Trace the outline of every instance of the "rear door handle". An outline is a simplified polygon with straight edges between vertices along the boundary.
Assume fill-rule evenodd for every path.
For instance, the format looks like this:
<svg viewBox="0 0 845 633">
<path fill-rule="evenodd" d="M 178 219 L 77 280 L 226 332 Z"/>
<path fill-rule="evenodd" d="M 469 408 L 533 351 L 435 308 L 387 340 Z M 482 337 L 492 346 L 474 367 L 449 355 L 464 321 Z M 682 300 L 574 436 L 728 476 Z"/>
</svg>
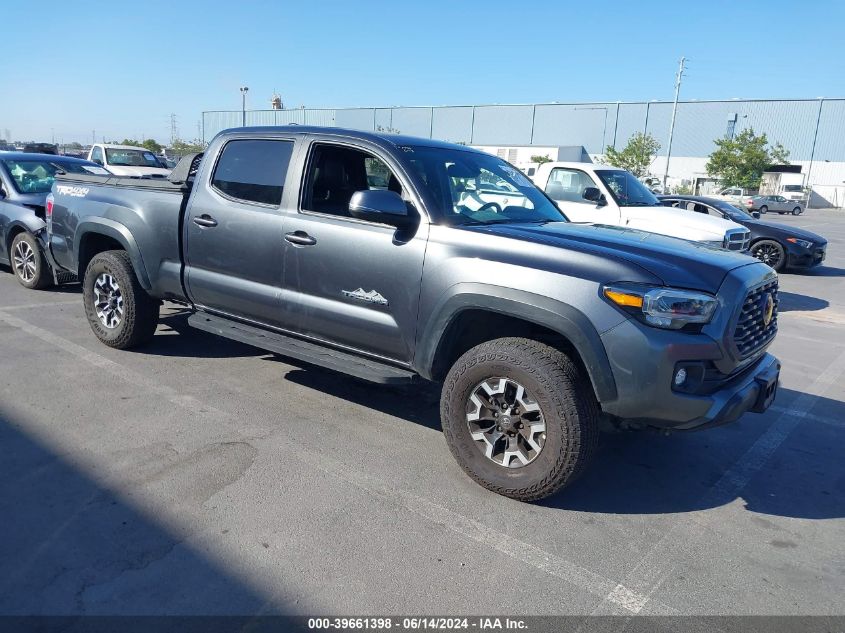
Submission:
<svg viewBox="0 0 845 633">
<path fill-rule="evenodd" d="M 296 232 L 286 233 L 284 239 L 290 243 L 295 244 L 293 245 L 307 246 L 316 244 L 317 240 L 313 237 L 303 231 L 294 231 Z"/>
<path fill-rule="evenodd" d="M 212 227 L 216 227 L 218 223 L 216 220 L 207 214 L 203 214 L 203 215 L 193 218 L 193 222 L 198 226 L 211 228 Z"/>
</svg>

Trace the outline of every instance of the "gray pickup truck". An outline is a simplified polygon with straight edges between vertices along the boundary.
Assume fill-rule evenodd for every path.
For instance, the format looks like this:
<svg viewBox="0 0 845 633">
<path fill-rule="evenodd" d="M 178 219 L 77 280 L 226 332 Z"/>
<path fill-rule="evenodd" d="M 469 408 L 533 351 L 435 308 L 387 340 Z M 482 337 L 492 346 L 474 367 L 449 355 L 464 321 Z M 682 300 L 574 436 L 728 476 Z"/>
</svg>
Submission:
<svg viewBox="0 0 845 633">
<path fill-rule="evenodd" d="M 49 256 L 53 266 L 80 275 L 86 316 L 94 333 L 104 344 L 121 349 L 144 344 L 154 333 L 163 299 L 193 308 L 189 323 L 196 328 L 384 385 L 423 380 L 442 382 L 441 419 L 448 446 L 467 474 L 492 491 L 522 500 L 542 499 L 574 480 L 595 452 L 600 419 L 636 427 L 689 430 L 729 423 L 748 411 L 763 412 L 775 399 L 780 363 L 766 351 L 777 332 L 777 276 L 770 267 L 746 255 L 637 230 L 570 223 L 550 199 L 513 166 L 493 156 L 466 147 L 428 140 L 335 129 L 292 126 L 227 130 L 214 138 L 204 155 L 184 158 L 167 181 L 70 175 L 57 177 L 48 209 Z"/>
</svg>

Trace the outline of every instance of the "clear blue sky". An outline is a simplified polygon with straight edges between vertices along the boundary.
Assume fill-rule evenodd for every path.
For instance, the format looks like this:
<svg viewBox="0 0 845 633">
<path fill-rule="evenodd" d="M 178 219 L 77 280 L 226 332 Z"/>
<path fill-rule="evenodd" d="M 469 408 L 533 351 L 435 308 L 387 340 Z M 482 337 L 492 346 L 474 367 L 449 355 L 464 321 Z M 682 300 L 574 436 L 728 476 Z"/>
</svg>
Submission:
<svg viewBox="0 0 845 633">
<path fill-rule="evenodd" d="M 274 89 L 282 94 L 286 106 L 360 106 L 671 99 L 677 61 L 683 54 L 690 59 L 681 99 L 845 96 L 845 4 L 842 0 L 660 1 L 551 2 L 404 0 L 367 1 L 136 0 L 129 2 L 43 0 L 35 5 L 26 2 L 4 3 L 0 96 L 0 137 L 9 129 L 14 140 L 39 140 L 90 141 L 93 129 L 99 138 L 152 137 L 162 141 L 170 137 L 170 112 L 177 114 L 180 137 L 194 138 L 202 110 L 240 109 L 239 85 L 249 85 L 248 108 L 267 108 Z"/>
</svg>

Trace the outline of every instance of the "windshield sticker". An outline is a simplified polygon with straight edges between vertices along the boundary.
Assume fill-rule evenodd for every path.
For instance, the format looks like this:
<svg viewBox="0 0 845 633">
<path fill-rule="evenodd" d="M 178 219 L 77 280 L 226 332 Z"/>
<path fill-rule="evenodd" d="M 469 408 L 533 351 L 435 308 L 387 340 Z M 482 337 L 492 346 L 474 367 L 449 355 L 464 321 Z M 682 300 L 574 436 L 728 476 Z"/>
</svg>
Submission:
<svg viewBox="0 0 845 633">
<path fill-rule="evenodd" d="M 521 171 L 509 165 L 501 165 L 501 170 L 507 174 L 515 184 L 521 187 L 531 187 L 532 183 Z"/>
<path fill-rule="evenodd" d="M 72 186 L 58 185 L 56 188 L 58 193 L 64 195 L 75 197 L 86 197 L 89 192 L 89 188 L 85 187 Z"/>
</svg>

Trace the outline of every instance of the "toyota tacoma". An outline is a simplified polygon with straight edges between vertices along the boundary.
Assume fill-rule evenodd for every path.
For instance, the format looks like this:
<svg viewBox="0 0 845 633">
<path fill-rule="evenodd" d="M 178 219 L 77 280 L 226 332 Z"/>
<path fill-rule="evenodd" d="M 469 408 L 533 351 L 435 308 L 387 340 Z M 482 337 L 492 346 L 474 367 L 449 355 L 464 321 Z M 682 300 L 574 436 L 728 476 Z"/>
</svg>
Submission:
<svg viewBox="0 0 845 633">
<path fill-rule="evenodd" d="M 415 138 L 318 127 L 290 126 L 226 130 L 215 137 L 203 155 L 184 157 L 167 180 L 69 174 L 57 177 L 48 209 L 49 257 L 54 267 L 80 275 L 86 319 L 100 342 L 122 350 L 144 344 L 155 332 L 162 300 L 190 306 L 189 324 L 202 330 L 377 383 L 400 384 L 424 380 L 442 383 L 441 421 L 448 446 L 466 473 L 489 490 L 524 501 L 544 498 L 577 478 L 595 452 L 600 420 L 670 430 L 702 429 L 734 421 L 746 412 L 763 412 L 775 398 L 781 364 L 767 351 L 777 331 L 777 275 L 770 267 L 742 253 L 629 228 L 570 223 L 554 202 L 515 167 L 496 157 L 462 146 Z M 469 190 L 483 202 L 464 205 Z"/>
</svg>

